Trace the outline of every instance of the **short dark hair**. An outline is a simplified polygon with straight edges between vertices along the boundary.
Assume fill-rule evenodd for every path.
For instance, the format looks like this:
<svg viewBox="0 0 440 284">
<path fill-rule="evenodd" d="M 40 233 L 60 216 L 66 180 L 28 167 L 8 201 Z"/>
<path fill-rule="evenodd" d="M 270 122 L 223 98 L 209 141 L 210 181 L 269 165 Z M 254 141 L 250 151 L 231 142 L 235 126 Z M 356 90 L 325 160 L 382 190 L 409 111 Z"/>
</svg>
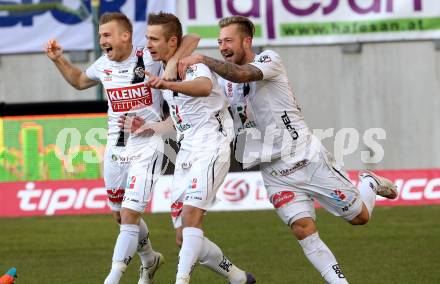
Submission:
<svg viewBox="0 0 440 284">
<path fill-rule="evenodd" d="M 133 29 L 131 21 L 128 18 L 125 14 L 117 12 L 107 12 L 109 13 L 104 13 L 100 18 L 99 22 L 99 26 L 110 22 L 115 21 L 124 29 L 130 32 L 130 34 L 133 34 Z"/>
<path fill-rule="evenodd" d="M 251 37 L 252 39 L 255 34 L 255 27 L 252 21 L 247 18 L 248 17 L 240 16 L 229 16 L 231 17 L 226 17 L 221 19 L 219 22 L 220 29 L 221 28 L 234 24 L 237 24 L 240 32 L 246 37 Z"/>
<path fill-rule="evenodd" d="M 175 15 L 170 13 L 161 12 L 157 14 L 151 13 L 148 16 L 147 24 L 150 25 L 163 25 L 164 27 L 164 33 L 166 40 L 169 40 L 172 36 L 176 36 L 179 45 L 182 39 L 182 26 L 180 21 Z"/>
</svg>

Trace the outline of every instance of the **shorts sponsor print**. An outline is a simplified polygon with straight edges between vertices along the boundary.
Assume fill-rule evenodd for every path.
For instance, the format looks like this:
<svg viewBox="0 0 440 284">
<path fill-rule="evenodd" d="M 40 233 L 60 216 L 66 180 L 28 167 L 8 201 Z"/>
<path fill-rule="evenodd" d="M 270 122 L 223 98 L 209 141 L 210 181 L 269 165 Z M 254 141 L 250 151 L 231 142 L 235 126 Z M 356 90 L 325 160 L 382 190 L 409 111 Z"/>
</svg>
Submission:
<svg viewBox="0 0 440 284">
<path fill-rule="evenodd" d="M 285 223 L 290 225 L 293 219 L 297 218 L 302 210 L 306 216 L 314 218 L 315 214 L 314 209 L 314 200 L 318 201 L 318 203 L 328 211 L 336 216 L 340 216 L 347 220 L 351 220 L 361 212 L 362 208 L 362 202 L 359 195 L 359 191 L 342 170 L 337 169 L 330 155 L 326 150 L 320 152 L 319 157 L 311 162 L 307 162 L 303 161 L 290 163 L 284 159 L 280 159 L 272 163 L 263 165 L 261 169 L 263 179 L 271 202 L 276 210 L 283 211 L 278 213 Z M 297 204 L 295 208 L 289 208 L 293 204 Z"/>
<path fill-rule="evenodd" d="M 108 145 L 104 157 L 104 180 L 107 190 L 109 207 L 114 211 L 120 211 L 121 207 L 128 208 L 143 213 L 151 196 L 151 192 L 159 177 L 162 163 L 163 154 L 155 149 L 154 142 L 133 145 L 129 147 L 121 147 Z"/>
<path fill-rule="evenodd" d="M 178 154 L 173 179 L 173 183 L 171 195 L 171 216 L 175 228 L 181 227 L 182 222 L 181 211 L 184 205 L 190 205 L 207 211 L 216 201 L 216 195 L 228 172 L 230 163 L 229 157 L 230 153 L 229 144 L 224 143 L 216 151 L 193 152 L 181 149 Z"/>
</svg>

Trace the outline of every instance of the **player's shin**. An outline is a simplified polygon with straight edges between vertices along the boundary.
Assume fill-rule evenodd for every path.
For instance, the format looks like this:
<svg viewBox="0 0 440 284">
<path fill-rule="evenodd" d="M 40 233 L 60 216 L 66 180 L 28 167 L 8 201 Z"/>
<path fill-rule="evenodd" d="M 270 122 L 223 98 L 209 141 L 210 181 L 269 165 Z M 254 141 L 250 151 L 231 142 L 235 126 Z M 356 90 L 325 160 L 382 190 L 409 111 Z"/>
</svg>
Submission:
<svg viewBox="0 0 440 284">
<path fill-rule="evenodd" d="M 246 273 L 233 264 L 230 260 L 226 258 L 220 248 L 214 243 L 205 237 L 203 241 L 203 244 L 201 252 L 199 256 L 199 263 L 204 266 L 207 267 L 217 273 L 228 279 L 231 284 L 235 284 L 244 283 L 246 280 Z"/>
<path fill-rule="evenodd" d="M 141 217 L 139 225 L 139 235 L 137 251 L 138 254 L 144 267 L 150 267 L 154 261 L 155 259 L 155 252 L 152 247 L 151 244 L 149 237 L 149 231 L 147 226 L 144 220 Z"/>
<path fill-rule="evenodd" d="M 139 235 L 139 226 L 132 224 L 122 224 L 120 227 L 120 232 L 118 237 L 116 243 L 114 250 L 112 268 L 104 283 L 107 284 L 117 284 L 125 271 L 126 268 L 133 256 L 136 251 Z"/>
<path fill-rule="evenodd" d="M 176 279 L 176 283 L 188 283 L 191 274 L 198 259 L 200 252 L 202 248 L 204 239 L 202 230 L 198 228 L 192 227 L 187 227 L 183 229 L 182 234 L 183 239 L 182 246 L 179 253 L 179 260 L 177 274 Z"/>
<path fill-rule="evenodd" d="M 299 241 L 299 243 L 303 249 L 304 253 L 308 259 L 313 265 L 320 273 L 327 283 L 335 284 L 344 283 L 348 283 L 337 262 L 336 259 L 331 251 L 319 237 L 319 235 L 317 232 Z"/>
</svg>

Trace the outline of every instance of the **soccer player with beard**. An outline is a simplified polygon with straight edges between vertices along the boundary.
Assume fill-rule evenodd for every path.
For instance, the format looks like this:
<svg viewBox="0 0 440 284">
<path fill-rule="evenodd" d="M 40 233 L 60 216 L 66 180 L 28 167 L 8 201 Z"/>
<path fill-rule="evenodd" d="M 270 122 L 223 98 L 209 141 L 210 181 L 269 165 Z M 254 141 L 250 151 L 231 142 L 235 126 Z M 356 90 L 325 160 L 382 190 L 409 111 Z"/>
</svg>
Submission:
<svg viewBox="0 0 440 284">
<path fill-rule="evenodd" d="M 368 171 L 361 172 L 359 187 L 355 187 L 342 169 L 337 166 L 318 138 L 314 137 L 305 122 L 302 113 L 290 88 L 287 75 L 281 59 L 277 53 L 271 50 L 266 50 L 256 55 L 252 50 L 252 41 L 255 30 L 253 23 L 247 17 L 233 16 L 220 20 L 219 50 L 225 61 L 221 61 L 202 55 L 193 55 L 179 61 L 179 74 L 183 77 L 189 65 L 202 63 L 225 79 L 221 81 L 225 96 L 229 99 L 234 116 L 237 149 L 244 151 L 237 157 L 248 167 L 259 163 L 264 182 L 271 202 L 280 218 L 290 227 L 308 259 L 328 283 L 348 283 L 335 257 L 319 236 L 315 221 L 314 199 L 318 201 L 325 209 L 335 215 L 340 216 L 353 225 L 367 224 L 371 216 L 377 195 L 392 199 L 397 197 L 396 186 L 386 179 Z M 250 135 L 256 138 L 255 133 L 260 134 L 263 140 L 249 139 Z M 239 149 L 244 137 L 244 149 Z M 259 155 L 252 156 L 257 148 Z"/>
<path fill-rule="evenodd" d="M 119 123 L 128 115 L 135 124 L 146 121 L 159 122 L 163 120 L 162 108 L 163 100 L 158 91 L 150 89 L 145 83 L 145 71 L 158 75 L 161 65 L 152 60 L 151 56 L 145 47 L 134 47 L 132 43 L 132 23 L 123 13 L 105 13 L 100 17 L 99 28 L 100 44 L 105 54 L 97 60 L 84 72 L 69 62 L 63 55 L 63 48 L 54 40 L 50 40 L 45 46 L 46 54 L 54 63 L 68 83 L 80 91 L 102 83 L 108 98 L 108 137 L 104 160 L 104 180 L 108 195 L 109 203 L 115 219 L 120 224 L 120 232 L 115 245 L 111 271 L 105 280 L 106 284 L 118 283 L 136 250 L 141 259 L 139 284 L 151 283 L 155 272 L 163 261 L 163 256 L 153 250 L 149 238 L 149 230 L 142 217 L 144 211 L 161 170 L 163 151 L 163 140 L 159 137 L 151 135 L 151 130 L 129 135 L 121 130 Z M 176 62 L 183 55 L 189 55 L 196 47 L 200 37 L 192 35 L 185 37 L 179 50 L 169 62 L 165 77 L 172 79 L 176 77 Z"/>
<path fill-rule="evenodd" d="M 230 163 L 230 149 L 229 144 L 233 137 L 232 120 L 227 109 L 227 99 L 222 95 L 217 76 L 213 73 L 203 64 L 196 64 L 189 67 L 186 71 L 186 79 L 180 82 L 170 82 L 153 75 L 149 76 L 148 85 L 153 88 L 162 89 L 163 97 L 168 103 L 175 128 L 178 132 L 177 140 L 180 144 L 180 149 L 176 160 L 172 191 L 172 218 L 176 233 L 176 242 L 181 248 L 179 254 L 179 260 L 175 284 L 182 284 L 189 283 L 191 274 L 197 261 L 226 278 L 233 284 L 251 284 L 256 282 L 251 274 L 245 272 L 234 265 L 225 257 L 218 246 L 205 237 L 202 227 L 204 214 L 215 202 L 217 192 L 228 172 Z M 147 47 L 154 61 L 162 61 L 163 65 L 167 65 L 181 43 L 182 29 L 180 21 L 175 15 L 166 13 L 148 15 L 147 38 Z"/>
</svg>

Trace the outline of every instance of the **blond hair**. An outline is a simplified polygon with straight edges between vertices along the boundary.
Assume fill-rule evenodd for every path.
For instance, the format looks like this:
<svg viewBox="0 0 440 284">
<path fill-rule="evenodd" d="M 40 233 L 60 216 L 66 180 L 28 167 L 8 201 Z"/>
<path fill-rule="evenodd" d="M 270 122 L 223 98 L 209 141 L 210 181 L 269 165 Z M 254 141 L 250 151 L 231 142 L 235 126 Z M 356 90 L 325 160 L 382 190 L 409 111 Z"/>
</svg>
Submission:
<svg viewBox="0 0 440 284">
<path fill-rule="evenodd" d="M 226 17 L 221 19 L 219 22 L 220 29 L 221 28 L 234 24 L 238 25 L 238 29 L 245 37 L 249 37 L 253 38 L 253 37 L 255 33 L 255 27 L 252 21 L 247 18 L 248 17 L 240 16 L 229 16 L 231 17 Z"/>
</svg>

